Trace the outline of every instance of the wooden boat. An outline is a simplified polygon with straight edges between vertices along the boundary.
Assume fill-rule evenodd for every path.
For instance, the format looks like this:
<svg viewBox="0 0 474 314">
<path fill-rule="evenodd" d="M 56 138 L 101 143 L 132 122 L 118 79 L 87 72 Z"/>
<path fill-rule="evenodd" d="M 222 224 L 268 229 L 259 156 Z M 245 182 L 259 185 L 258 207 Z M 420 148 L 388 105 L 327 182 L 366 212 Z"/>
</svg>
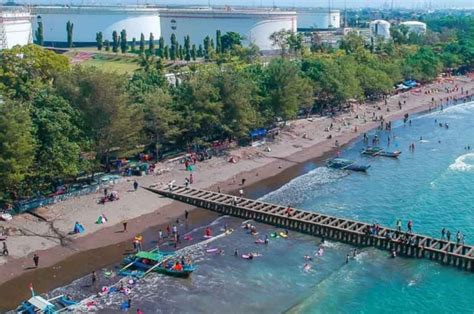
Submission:
<svg viewBox="0 0 474 314">
<path fill-rule="evenodd" d="M 63 295 L 58 296 L 50 299 L 46 299 L 33 293 L 32 297 L 28 300 L 24 301 L 17 307 L 16 312 L 17 313 L 31 314 L 35 313 L 54 314 L 63 312 L 73 308 L 78 302 L 75 301 Z"/>
<path fill-rule="evenodd" d="M 188 264 L 182 264 L 178 256 L 173 253 L 167 253 L 154 250 L 155 251 L 142 251 L 132 255 L 127 256 L 122 262 L 127 265 L 119 272 L 123 275 L 133 275 L 137 277 L 142 277 L 150 272 L 154 272 L 176 277 L 186 278 L 190 276 L 193 271 L 197 269 L 196 265 Z M 138 272 L 130 272 L 131 269 Z M 129 271 L 125 271 L 127 268 Z"/>
<path fill-rule="evenodd" d="M 363 150 L 362 149 L 362 154 L 367 155 L 374 156 L 378 156 L 394 158 L 398 158 L 398 156 L 402 153 L 399 151 L 388 152 L 383 149 L 379 147 L 369 147 Z"/>
<path fill-rule="evenodd" d="M 326 164 L 327 167 L 335 169 L 347 170 L 363 172 L 367 171 L 370 167 L 370 165 L 361 165 L 357 164 L 353 161 L 339 158 L 334 158 L 336 159 L 329 160 Z"/>
</svg>

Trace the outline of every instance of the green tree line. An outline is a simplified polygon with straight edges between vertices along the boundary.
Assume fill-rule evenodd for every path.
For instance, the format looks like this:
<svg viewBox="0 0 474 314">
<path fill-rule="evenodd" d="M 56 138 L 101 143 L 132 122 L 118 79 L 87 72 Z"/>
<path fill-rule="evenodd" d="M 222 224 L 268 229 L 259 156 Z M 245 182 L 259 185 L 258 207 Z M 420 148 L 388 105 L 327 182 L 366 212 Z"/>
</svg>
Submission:
<svg viewBox="0 0 474 314">
<path fill-rule="evenodd" d="M 193 145 L 207 145 L 213 140 L 232 138 L 240 141 L 248 139 L 250 130 L 261 127 L 271 127 L 276 121 L 290 119 L 313 112 L 334 111 L 352 99 L 361 101 L 391 92 L 396 83 L 409 78 L 425 82 L 435 79 L 441 72 L 448 69 L 458 71 L 472 70 L 474 57 L 474 23 L 472 18 L 466 18 L 466 26 L 445 37 L 435 29 L 450 29 L 445 19 L 430 22 L 439 40 L 432 42 L 422 37 L 418 44 L 390 41 L 367 42 L 353 32 L 343 39 L 340 49 L 329 48 L 309 49 L 296 43 L 300 40 L 290 33 L 272 36 L 281 43 L 288 42 L 288 52 L 265 63 L 233 52 L 223 34 L 216 42 L 211 38 L 204 39 L 202 51 L 220 50 L 219 56 L 210 54 L 213 62 L 191 65 L 184 72 L 176 74 L 176 84 L 169 84 L 165 76 L 163 59 L 152 54 L 144 54 L 140 63 L 141 67 L 128 77 L 111 73 L 92 67 L 70 65 L 67 58 L 34 45 L 0 51 L 0 198 L 5 201 L 50 192 L 60 183 L 97 170 L 108 170 L 112 159 L 119 157 L 128 157 L 143 152 L 159 155 L 168 149 L 184 149 Z M 187 37 L 182 47 L 173 39 L 171 48 L 167 49 L 169 55 L 184 54 L 185 59 L 193 56 L 193 47 Z M 125 48 L 118 39 L 127 35 L 116 32 L 112 42 L 104 42 L 103 47 L 118 50 Z M 154 49 L 141 35 L 137 50 Z M 164 47 L 160 38 L 157 49 Z"/>
</svg>

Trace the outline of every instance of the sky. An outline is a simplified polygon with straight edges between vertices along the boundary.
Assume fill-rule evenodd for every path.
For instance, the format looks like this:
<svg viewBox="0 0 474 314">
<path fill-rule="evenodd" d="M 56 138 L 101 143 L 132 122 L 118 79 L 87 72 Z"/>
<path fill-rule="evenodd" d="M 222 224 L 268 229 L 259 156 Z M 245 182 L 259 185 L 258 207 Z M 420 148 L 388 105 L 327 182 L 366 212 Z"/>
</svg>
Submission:
<svg viewBox="0 0 474 314">
<path fill-rule="evenodd" d="M 160 5 L 184 5 L 191 4 L 206 5 L 209 3 L 212 5 L 240 5 L 263 6 L 271 6 L 274 4 L 278 6 L 319 7 L 327 7 L 330 1 L 332 7 L 344 8 L 345 4 L 348 7 L 375 7 L 379 8 L 384 6 L 389 7 L 393 1 L 394 7 L 413 8 L 426 8 L 430 6 L 437 8 L 466 7 L 474 8 L 474 0 L 17 0 L 16 3 L 37 4 L 80 4 L 85 5 L 118 4 L 147 4 L 145 3 Z"/>
</svg>

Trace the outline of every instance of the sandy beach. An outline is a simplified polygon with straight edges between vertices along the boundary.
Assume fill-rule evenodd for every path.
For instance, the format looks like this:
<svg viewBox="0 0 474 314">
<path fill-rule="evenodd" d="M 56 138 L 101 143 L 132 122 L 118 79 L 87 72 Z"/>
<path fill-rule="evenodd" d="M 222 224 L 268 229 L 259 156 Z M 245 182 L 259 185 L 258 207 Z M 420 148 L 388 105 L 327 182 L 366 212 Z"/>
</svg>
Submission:
<svg viewBox="0 0 474 314">
<path fill-rule="evenodd" d="M 143 189 L 133 190 L 133 183 L 136 179 L 140 186 L 164 185 L 173 180 L 180 186 L 190 174 L 178 161 L 167 161 L 157 165 L 163 174 L 128 178 L 107 189 L 119 192 L 120 200 L 100 205 L 97 201 L 102 195 L 102 191 L 38 209 L 37 213 L 46 220 L 27 214 L 18 215 L 8 222 L 0 221 L 0 227 L 8 236 L 7 242 L 10 255 L 6 257 L 0 256 L 0 294 L 16 286 L 15 281 L 24 283 L 33 278 L 48 282 L 38 288 L 38 292 L 51 288 L 96 268 L 118 261 L 134 235 L 154 226 L 165 226 L 182 217 L 187 206 L 162 198 Z M 320 157 L 336 148 L 336 142 L 342 146 L 353 140 L 363 133 L 380 125 L 380 121 L 373 121 L 372 116 L 383 117 L 386 122 L 399 119 L 408 114 L 434 109 L 449 98 L 460 98 L 462 93 L 472 95 L 474 91 L 474 79 L 466 75 L 448 79 L 424 86 L 416 92 L 405 92 L 381 101 L 354 106 L 350 112 L 340 114 L 334 118 L 318 117 L 291 121 L 274 140 L 255 147 L 236 148 L 229 153 L 238 162 L 230 163 L 227 157 L 213 158 L 197 164 L 193 172 L 194 186 L 231 193 L 241 188 L 245 189 L 263 180 L 267 180 L 297 165 Z M 85 232 L 79 235 L 69 235 L 76 221 L 85 226 Z M 192 223 L 211 216 L 200 211 L 195 211 L 190 214 Z M 83 268 L 74 273 L 63 271 L 69 268 L 82 265 L 73 260 L 80 252 Z M 39 269 L 32 269 L 34 252 L 40 256 Z M 45 268 L 57 267 L 55 275 L 62 276 L 57 282 Z M 96 224 L 97 218 L 102 214 L 108 218 L 107 224 Z M 128 221 L 128 232 L 122 232 L 123 221 Z M 0 308 L 11 306 L 13 299 L 4 305 L 0 300 Z M 101 249 L 106 247 L 109 253 L 101 257 Z M 245 179 L 245 185 L 241 186 L 242 179 Z M 20 288 L 28 292 L 26 286 Z"/>
</svg>

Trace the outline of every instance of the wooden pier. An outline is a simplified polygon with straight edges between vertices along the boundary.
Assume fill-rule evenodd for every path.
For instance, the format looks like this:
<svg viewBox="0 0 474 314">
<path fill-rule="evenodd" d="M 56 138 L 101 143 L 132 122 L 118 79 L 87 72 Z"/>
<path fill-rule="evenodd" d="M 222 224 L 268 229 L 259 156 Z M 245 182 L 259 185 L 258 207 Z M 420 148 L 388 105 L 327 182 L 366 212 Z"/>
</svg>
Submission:
<svg viewBox="0 0 474 314">
<path fill-rule="evenodd" d="M 426 258 L 474 272 L 474 247 L 463 243 L 449 242 L 443 239 L 438 239 L 414 233 L 400 232 L 394 229 L 382 226 L 377 233 L 371 233 L 372 225 L 365 223 L 298 209 L 292 208 L 288 214 L 288 207 L 268 203 L 200 189 L 180 187 L 173 187 L 171 191 L 169 188 L 157 189 L 145 188 L 151 192 L 195 206 L 214 211 L 220 214 L 233 216 L 299 232 L 347 243 L 358 246 L 371 246 L 391 251 L 395 250 L 398 255 L 420 258 Z"/>
</svg>

